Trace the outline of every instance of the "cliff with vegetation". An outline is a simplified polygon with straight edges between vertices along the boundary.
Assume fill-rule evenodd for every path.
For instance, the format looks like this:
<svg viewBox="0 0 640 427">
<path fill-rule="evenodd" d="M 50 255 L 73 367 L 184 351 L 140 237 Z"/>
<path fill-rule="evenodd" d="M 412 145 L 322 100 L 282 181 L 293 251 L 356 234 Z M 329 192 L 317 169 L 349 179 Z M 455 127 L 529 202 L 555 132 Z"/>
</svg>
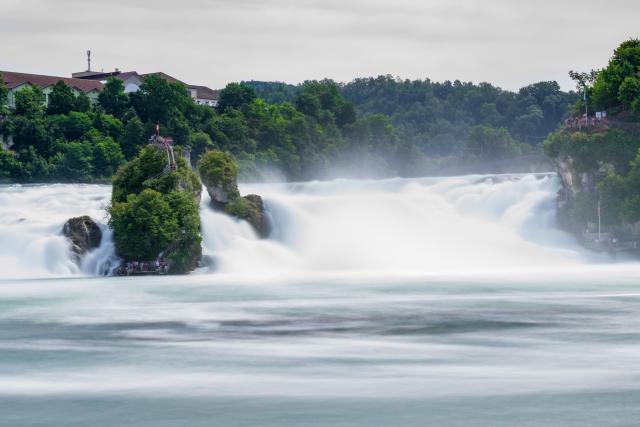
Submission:
<svg viewBox="0 0 640 427">
<path fill-rule="evenodd" d="M 160 260 L 168 262 L 170 273 L 183 274 L 193 270 L 197 265 L 201 255 L 201 244 L 199 209 L 201 186 L 200 180 L 183 158 L 176 156 L 176 170 L 167 170 L 167 153 L 163 147 L 155 144 L 150 144 L 142 149 L 138 155 L 120 169 L 113 179 L 112 203 L 109 209 L 110 218 L 109 225 L 113 230 L 117 255 L 127 262 L 146 262 Z"/>
<path fill-rule="evenodd" d="M 616 240 L 635 241 L 640 239 L 640 40 L 630 40 L 623 43 L 616 49 L 610 62 L 604 69 L 587 73 L 571 73 L 591 102 L 589 118 L 581 117 L 568 121 L 565 127 L 551 135 L 544 143 L 545 152 L 554 160 L 563 184 L 559 200 L 559 220 L 563 226 L 580 236 L 583 230 L 591 228 L 599 221 L 606 231 L 612 234 Z M 575 106 L 576 115 L 586 110 L 585 102 L 582 98 Z M 591 111 L 606 111 L 607 118 L 595 117 Z"/>
</svg>

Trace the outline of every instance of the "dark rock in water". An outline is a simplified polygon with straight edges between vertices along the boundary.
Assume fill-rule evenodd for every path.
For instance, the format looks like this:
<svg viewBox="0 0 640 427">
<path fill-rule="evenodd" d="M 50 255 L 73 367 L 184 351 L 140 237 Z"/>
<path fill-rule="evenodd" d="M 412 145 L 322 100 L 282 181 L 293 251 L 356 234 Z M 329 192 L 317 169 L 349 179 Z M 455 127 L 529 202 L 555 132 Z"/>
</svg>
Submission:
<svg viewBox="0 0 640 427">
<path fill-rule="evenodd" d="M 79 262 L 82 256 L 88 252 L 100 246 L 102 238 L 102 233 L 100 227 L 88 216 L 70 218 L 64 225 L 63 230 L 63 235 L 72 243 L 72 250 L 75 256 L 77 262 Z"/>
<path fill-rule="evenodd" d="M 267 214 L 266 213 L 263 201 L 261 196 L 252 194 L 237 199 L 227 205 L 225 209 L 227 213 L 250 223 L 262 239 L 268 237 L 271 231 L 271 223 Z"/>
</svg>

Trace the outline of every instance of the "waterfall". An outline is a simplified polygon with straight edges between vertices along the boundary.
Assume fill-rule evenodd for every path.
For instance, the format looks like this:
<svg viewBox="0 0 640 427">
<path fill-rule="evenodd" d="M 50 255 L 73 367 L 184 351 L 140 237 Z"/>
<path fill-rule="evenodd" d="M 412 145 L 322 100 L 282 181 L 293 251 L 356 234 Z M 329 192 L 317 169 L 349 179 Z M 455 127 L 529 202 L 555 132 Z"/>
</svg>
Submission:
<svg viewBox="0 0 640 427">
<path fill-rule="evenodd" d="M 559 183 L 552 174 L 470 176 L 443 178 L 396 179 L 359 181 L 353 180 L 276 184 L 241 185 L 242 194 L 255 193 L 263 196 L 274 227 L 271 239 L 259 239 L 249 224 L 212 210 L 205 191 L 201 206 L 201 217 L 204 253 L 211 262 L 200 273 L 266 274 L 371 273 L 387 272 L 424 273 L 456 272 L 462 267 L 469 272 L 523 270 L 577 265 L 590 261 L 593 256 L 580 249 L 571 237 L 555 228 L 555 198 Z M 0 185 L 0 231 L 3 243 L 0 247 L 0 265 L 4 277 L 36 277 L 106 274 L 115 265 L 114 248 L 104 209 L 110 199 L 110 187 L 102 185 Z M 80 267 L 73 262 L 68 243 L 61 232 L 64 222 L 72 216 L 89 215 L 102 225 L 103 237 L 101 246 L 84 257 Z"/>
</svg>

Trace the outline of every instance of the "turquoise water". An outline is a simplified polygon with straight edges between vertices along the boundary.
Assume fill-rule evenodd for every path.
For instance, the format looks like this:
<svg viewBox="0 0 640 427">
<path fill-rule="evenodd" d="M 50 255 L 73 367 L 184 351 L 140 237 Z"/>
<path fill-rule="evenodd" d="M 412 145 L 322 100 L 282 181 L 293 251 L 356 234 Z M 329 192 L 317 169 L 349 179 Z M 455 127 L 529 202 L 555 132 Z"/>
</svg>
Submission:
<svg viewBox="0 0 640 427">
<path fill-rule="evenodd" d="M 344 277 L 251 283 L 203 275 L 180 278 L 91 278 L 1 281 L 0 329 L 0 425 L 15 426 L 231 426 L 361 426 L 366 425 L 447 426 L 633 426 L 640 418 L 640 287 L 634 266 L 601 267 L 579 272 L 565 272 L 552 279 L 490 277 L 457 279 L 424 277 L 353 280 Z"/>
</svg>

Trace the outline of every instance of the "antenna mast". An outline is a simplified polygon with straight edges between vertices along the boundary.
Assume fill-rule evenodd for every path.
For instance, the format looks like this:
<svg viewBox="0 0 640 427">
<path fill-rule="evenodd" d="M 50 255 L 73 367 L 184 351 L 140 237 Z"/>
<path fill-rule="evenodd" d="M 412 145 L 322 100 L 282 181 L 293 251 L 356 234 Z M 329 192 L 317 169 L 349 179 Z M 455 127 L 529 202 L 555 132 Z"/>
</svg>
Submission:
<svg viewBox="0 0 640 427">
<path fill-rule="evenodd" d="M 91 50 L 87 50 L 87 62 L 88 66 L 87 71 L 91 71 Z"/>
</svg>

